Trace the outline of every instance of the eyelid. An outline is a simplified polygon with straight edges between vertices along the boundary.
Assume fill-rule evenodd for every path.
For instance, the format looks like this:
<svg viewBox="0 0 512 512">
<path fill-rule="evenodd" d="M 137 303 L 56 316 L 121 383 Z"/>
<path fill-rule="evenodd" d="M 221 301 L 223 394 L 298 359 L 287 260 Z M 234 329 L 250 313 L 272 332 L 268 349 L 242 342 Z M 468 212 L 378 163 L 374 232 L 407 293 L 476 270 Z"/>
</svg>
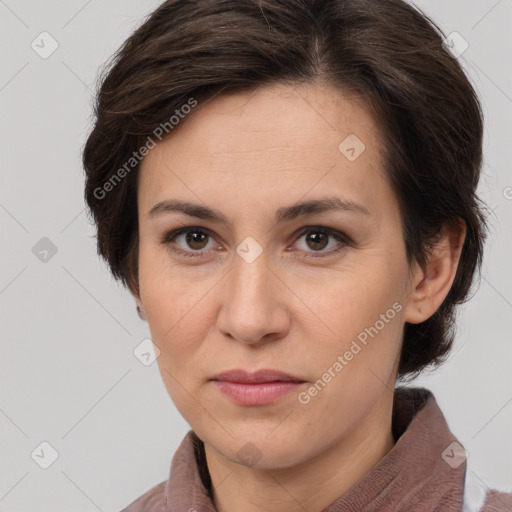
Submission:
<svg viewBox="0 0 512 512">
<path fill-rule="evenodd" d="M 215 237 L 211 231 L 206 228 L 198 226 L 188 226 L 170 230 L 165 232 L 160 241 L 162 245 L 166 246 L 174 252 L 183 255 L 187 257 L 197 257 L 195 258 L 203 257 L 206 251 L 204 250 L 199 251 L 185 250 L 177 246 L 172 246 L 172 241 L 178 236 L 184 233 L 190 232 L 194 232 L 194 231 L 203 233 L 215 240 Z"/>
<path fill-rule="evenodd" d="M 300 228 L 293 236 L 293 245 L 300 238 L 306 234 L 312 232 L 324 233 L 335 239 L 339 242 L 339 247 L 326 251 L 304 251 L 308 258 L 318 258 L 327 257 L 339 252 L 348 246 L 354 246 L 353 240 L 345 233 L 329 227 L 320 225 L 308 225 Z M 198 250 L 200 251 L 185 250 L 177 246 L 172 246 L 172 241 L 181 234 L 194 231 L 203 233 L 216 241 L 216 236 L 207 228 L 199 226 L 188 226 L 170 230 L 165 232 L 160 241 L 162 245 L 169 247 L 174 252 L 189 257 L 194 257 L 198 258 L 203 257 L 210 250 Z"/>
<path fill-rule="evenodd" d="M 306 258 L 326 258 L 342 251 L 347 247 L 354 247 L 354 242 L 350 237 L 343 232 L 336 229 L 320 225 L 309 225 L 300 229 L 295 239 L 294 244 L 296 243 L 298 239 L 308 233 L 313 232 L 325 233 L 330 237 L 335 239 L 339 242 L 338 246 L 327 251 L 305 251 Z"/>
</svg>

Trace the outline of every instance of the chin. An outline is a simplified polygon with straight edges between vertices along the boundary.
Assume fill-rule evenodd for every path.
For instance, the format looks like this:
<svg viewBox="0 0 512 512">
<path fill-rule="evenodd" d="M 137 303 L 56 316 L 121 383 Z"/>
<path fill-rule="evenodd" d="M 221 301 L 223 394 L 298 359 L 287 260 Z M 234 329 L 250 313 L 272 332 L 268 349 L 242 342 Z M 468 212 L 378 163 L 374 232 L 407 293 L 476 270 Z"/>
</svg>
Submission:
<svg viewBox="0 0 512 512">
<path fill-rule="evenodd" d="M 245 428 L 243 433 L 239 432 L 232 428 L 228 429 L 232 436 L 221 430 L 222 439 L 217 436 L 202 436 L 200 432 L 194 430 L 201 439 L 228 460 L 246 467 L 263 470 L 276 470 L 297 465 L 306 458 L 306 454 L 298 451 L 298 447 L 304 447 L 304 435 L 294 426 L 293 433 L 284 429 L 279 433 L 270 429 L 266 431 L 255 425 L 253 429 Z"/>
</svg>

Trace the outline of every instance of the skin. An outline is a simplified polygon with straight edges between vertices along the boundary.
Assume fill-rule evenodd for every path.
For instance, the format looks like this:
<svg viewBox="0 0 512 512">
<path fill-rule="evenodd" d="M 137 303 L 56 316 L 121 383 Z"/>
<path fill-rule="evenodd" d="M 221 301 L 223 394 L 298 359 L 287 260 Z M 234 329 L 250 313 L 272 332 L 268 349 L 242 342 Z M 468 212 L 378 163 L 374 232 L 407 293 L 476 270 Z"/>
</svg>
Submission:
<svg viewBox="0 0 512 512">
<path fill-rule="evenodd" d="M 138 181 L 140 295 L 134 296 L 150 328 L 153 341 L 161 352 L 157 361 L 166 389 L 180 413 L 203 441 L 214 490 L 214 502 L 218 511 L 321 511 L 362 478 L 394 445 L 391 429 L 392 405 L 404 324 L 424 321 L 437 310 L 453 282 L 465 233 L 464 223 L 447 226 L 426 267 L 407 264 L 398 204 L 381 167 L 379 130 L 361 99 L 318 83 L 302 86 L 282 84 L 217 97 L 194 110 L 142 161 Z M 210 380 L 216 373 L 233 368 L 283 370 L 306 382 L 271 405 L 258 406 L 235 405 Z M 298 393 L 308 391 L 350 347 L 353 341 L 398 302 L 400 310 L 349 362 L 306 404 L 299 402 Z M 274 216 L 279 208 L 332 195 L 361 204 L 369 211 L 368 215 L 352 211 L 325 211 L 276 224 Z M 192 217 L 178 211 L 147 215 L 156 203 L 172 199 L 191 202 L 222 212 L 230 224 Z M 356 134 L 367 148 L 352 162 L 337 147 L 350 134 Z M 263 251 L 251 264 L 238 255 L 235 249 L 249 236 L 255 239 Z M 209 236 L 187 242 L 185 234 L 163 244 L 164 235 L 180 227 L 202 228 Z M 315 226 L 324 226 L 349 236 L 352 242 L 344 245 L 332 236 L 315 235 Z M 189 258 L 174 251 L 173 247 L 202 256 Z M 240 449 L 251 452 L 252 460 L 238 458 Z"/>
</svg>

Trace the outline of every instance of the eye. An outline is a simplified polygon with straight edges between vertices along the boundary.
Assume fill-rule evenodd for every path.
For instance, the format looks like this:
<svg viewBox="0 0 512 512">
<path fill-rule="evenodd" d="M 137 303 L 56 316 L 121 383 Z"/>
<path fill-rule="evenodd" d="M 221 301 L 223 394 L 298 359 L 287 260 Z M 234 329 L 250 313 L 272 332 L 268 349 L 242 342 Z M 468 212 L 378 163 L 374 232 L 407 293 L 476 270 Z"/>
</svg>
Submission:
<svg viewBox="0 0 512 512">
<path fill-rule="evenodd" d="M 312 226 L 303 231 L 299 237 L 298 241 L 305 237 L 301 243 L 295 242 L 298 246 L 299 250 L 309 253 L 306 257 L 323 257 L 331 255 L 342 250 L 347 246 L 353 244 L 350 238 L 342 233 L 332 229 L 319 226 Z M 330 250 L 324 250 L 330 246 Z M 320 253 L 318 254 L 312 254 L 310 253 Z M 335 241 L 338 243 L 331 243 Z"/>
<path fill-rule="evenodd" d="M 201 257 L 206 250 L 214 248 L 216 245 L 212 237 L 207 231 L 202 228 L 196 227 L 192 227 L 188 228 L 182 228 L 171 232 L 165 235 L 162 241 L 163 244 L 170 247 L 174 251 L 185 256 L 196 257 Z M 208 242 L 212 242 L 212 246 L 208 247 Z"/>
<path fill-rule="evenodd" d="M 347 246 L 351 246 L 353 242 L 348 236 L 338 231 L 320 226 L 311 226 L 303 230 L 294 245 L 299 245 L 298 250 L 306 253 L 308 257 L 326 257 L 336 253 L 342 250 Z M 187 227 L 178 229 L 164 235 L 161 241 L 162 244 L 168 247 L 173 251 L 181 255 L 188 257 L 201 257 L 205 255 L 208 250 L 218 247 L 213 237 L 206 229 L 198 227 Z M 297 243 L 304 237 L 303 243 Z M 330 246 L 330 250 L 324 250 Z M 338 243 L 332 244 L 333 240 Z"/>
</svg>

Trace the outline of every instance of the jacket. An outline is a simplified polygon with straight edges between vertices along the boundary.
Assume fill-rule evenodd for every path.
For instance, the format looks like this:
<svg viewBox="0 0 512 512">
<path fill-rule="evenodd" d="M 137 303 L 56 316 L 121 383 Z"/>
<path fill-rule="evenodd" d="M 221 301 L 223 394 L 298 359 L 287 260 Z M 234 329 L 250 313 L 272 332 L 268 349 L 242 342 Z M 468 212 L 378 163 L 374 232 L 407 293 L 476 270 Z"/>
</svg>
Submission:
<svg viewBox="0 0 512 512">
<path fill-rule="evenodd" d="M 490 489 L 467 468 L 466 452 L 451 432 L 432 392 L 424 388 L 395 388 L 392 422 L 395 445 L 364 477 L 321 512 L 413 512 L 499 512 L 512 511 L 512 494 Z M 121 512 L 216 512 L 211 496 L 211 484 L 202 442 L 191 429 L 182 441 L 172 459 L 169 479 L 156 485 L 128 506 Z"/>
</svg>

